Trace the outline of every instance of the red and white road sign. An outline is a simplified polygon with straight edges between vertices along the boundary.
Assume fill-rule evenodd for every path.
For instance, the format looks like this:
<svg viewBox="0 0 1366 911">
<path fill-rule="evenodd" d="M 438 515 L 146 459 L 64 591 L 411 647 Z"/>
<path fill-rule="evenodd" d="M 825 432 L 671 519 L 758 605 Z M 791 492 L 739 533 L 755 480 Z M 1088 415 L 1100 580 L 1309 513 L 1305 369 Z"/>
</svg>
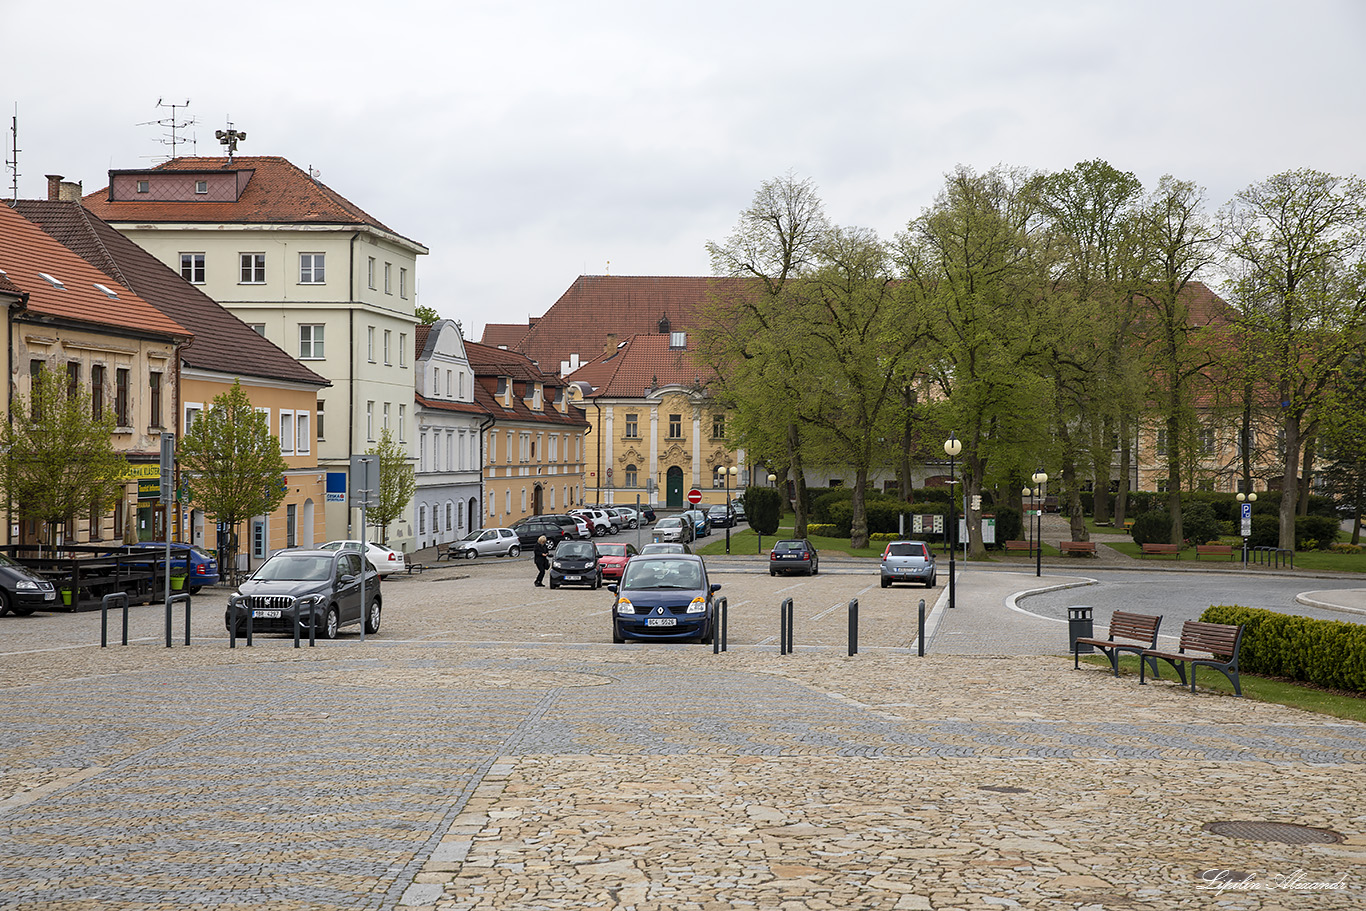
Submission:
<svg viewBox="0 0 1366 911">
<path fill-rule="evenodd" d="M 702 492 L 698 488 L 693 488 L 687 493 L 687 498 L 690 503 L 695 505 L 700 503 L 702 499 Z"/>
</svg>

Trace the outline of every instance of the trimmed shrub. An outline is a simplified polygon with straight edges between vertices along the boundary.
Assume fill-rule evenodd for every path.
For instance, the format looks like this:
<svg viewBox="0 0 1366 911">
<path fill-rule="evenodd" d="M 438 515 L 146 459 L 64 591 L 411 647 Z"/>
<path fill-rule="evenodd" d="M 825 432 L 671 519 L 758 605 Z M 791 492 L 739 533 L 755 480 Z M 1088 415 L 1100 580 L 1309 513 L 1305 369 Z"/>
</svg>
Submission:
<svg viewBox="0 0 1366 911">
<path fill-rule="evenodd" d="M 1279 540 L 1279 518 L 1275 515 L 1253 513 L 1251 527 L 1251 534 L 1249 538 L 1249 547 L 1277 547 Z"/>
<path fill-rule="evenodd" d="M 744 492 L 743 499 L 748 524 L 759 534 L 772 535 L 777 531 L 782 510 L 784 497 L 778 489 L 766 487 L 750 487 Z"/>
<path fill-rule="evenodd" d="M 1138 544 L 1151 543 L 1169 543 L 1171 536 L 1171 518 L 1165 511 L 1154 511 L 1141 512 L 1135 519 L 1131 532 L 1134 542 Z"/>
<path fill-rule="evenodd" d="M 1339 520 L 1335 517 L 1312 515 L 1295 517 L 1295 547 L 1296 551 L 1307 550 L 1327 550 L 1334 544 L 1340 529 Z"/>
<path fill-rule="evenodd" d="M 809 536 L 832 537 L 836 536 L 838 529 L 833 525 L 826 524 L 808 523 L 807 531 Z"/>
<path fill-rule="evenodd" d="M 1023 521 L 1020 512 L 1010 507 L 1003 507 L 995 510 L 996 528 L 996 538 L 998 546 L 1004 546 L 1000 543 L 1007 540 L 1020 540 L 1023 535 Z"/>
<path fill-rule="evenodd" d="M 1209 503 L 1201 501 L 1183 503 L 1182 522 L 1183 533 L 1188 541 L 1194 544 L 1201 544 L 1217 541 L 1224 529 L 1226 523 L 1218 519 Z"/>
<path fill-rule="evenodd" d="M 1212 606 L 1201 615 L 1201 621 L 1245 626 L 1239 657 L 1239 671 L 1253 674 L 1288 678 L 1331 689 L 1366 693 L 1366 626 L 1340 621 L 1319 620 L 1238 606 Z"/>
</svg>

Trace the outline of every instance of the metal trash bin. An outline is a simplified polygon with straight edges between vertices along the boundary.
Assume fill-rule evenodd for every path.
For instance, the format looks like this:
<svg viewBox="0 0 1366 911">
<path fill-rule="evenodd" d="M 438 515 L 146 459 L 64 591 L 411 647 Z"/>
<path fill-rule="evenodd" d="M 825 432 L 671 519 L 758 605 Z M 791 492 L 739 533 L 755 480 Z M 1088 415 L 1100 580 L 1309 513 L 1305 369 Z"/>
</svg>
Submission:
<svg viewBox="0 0 1366 911">
<path fill-rule="evenodd" d="M 1083 645 L 1077 648 L 1076 643 L 1077 638 L 1093 638 L 1093 610 L 1092 606 L 1068 606 L 1069 644 L 1069 650 L 1074 650 L 1079 654 L 1091 654 L 1096 650 L 1090 645 Z"/>
</svg>

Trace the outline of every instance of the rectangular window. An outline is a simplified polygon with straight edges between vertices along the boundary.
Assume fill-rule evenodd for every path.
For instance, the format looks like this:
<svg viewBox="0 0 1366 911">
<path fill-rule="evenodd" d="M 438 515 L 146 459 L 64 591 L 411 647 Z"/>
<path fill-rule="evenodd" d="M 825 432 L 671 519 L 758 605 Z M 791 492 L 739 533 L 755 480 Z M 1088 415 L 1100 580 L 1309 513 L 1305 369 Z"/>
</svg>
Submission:
<svg viewBox="0 0 1366 911">
<path fill-rule="evenodd" d="M 388 294 L 392 294 L 391 273 L 391 264 L 386 262 L 384 265 L 383 276 L 384 274 L 384 293 Z"/>
<path fill-rule="evenodd" d="M 724 415 L 713 415 L 712 439 L 725 439 L 725 419 Z"/>
<path fill-rule="evenodd" d="M 279 442 L 282 455 L 292 455 L 294 451 L 294 415 L 292 411 L 281 409 L 279 415 Z"/>
<path fill-rule="evenodd" d="M 203 284 L 205 280 L 205 253 L 180 253 L 180 271 L 183 279 L 194 284 Z"/>
<path fill-rule="evenodd" d="M 118 540 L 123 537 L 125 528 L 125 504 L 121 498 L 114 503 L 113 512 L 113 526 L 112 535 L 113 539 Z"/>
<path fill-rule="evenodd" d="M 102 504 L 97 500 L 92 502 L 89 517 L 88 539 L 91 541 L 97 541 L 101 539 L 102 535 Z"/>
<path fill-rule="evenodd" d="M 384 330 L 383 337 L 383 360 L 384 364 L 389 365 L 392 363 L 391 358 L 391 340 L 392 334 L 391 330 Z"/>
<path fill-rule="evenodd" d="M 375 362 L 375 326 L 367 326 L 367 360 L 371 363 Z"/>
<path fill-rule="evenodd" d="M 102 365 L 93 365 L 91 371 L 91 415 L 94 420 L 102 420 L 105 393 L 104 388 L 106 368 Z"/>
<path fill-rule="evenodd" d="M 202 404 L 198 403 L 184 403 L 184 415 L 183 432 L 187 434 L 190 432 L 198 418 L 202 412 Z"/>
<path fill-rule="evenodd" d="M 390 429 L 390 403 L 384 402 L 382 408 L 383 421 L 382 428 L 386 431 Z"/>
<path fill-rule="evenodd" d="M 367 401 L 366 408 L 366 429 L 367 441 L 372 441 L 375 439 L 374 432 L 374 401 Z"/>
<path fill-rule="evenodd" d="M 406 405 L 401 403 L 398 407 L 398 438 L 400 442 L 406 442 Z"/>
<path fill-rule="evenodd" d="M 301 253 L 299 256 L 300 268 L 299 284 L 325 284 L 325 253 Z"/>
<path fill-rule="evenodd" d="M 267 548 L 266 526 L 264 520 L 259 518 L 252 520 L 252 534 L 251 539 L 252 553 L 252 557 L 258 559 L 265 559 Z"/>
<path fill-rule="evenodd" d="M 151 371 L 149 375 L 150 397 L 150 427 L 159 428 L 163 426 L 162 396 L 162 376 L 161 372 Z"/>
<path fill-rule="evenodd" d="M 320 400 L 317 403 L 317 435 L 319 440 L 324 440 L 325 436 L 324 429 L 325 405 L 324 401 Z"/>
<path fill-rule="evenodd" d="M 208 185 L 206 180 L 196 180 L 195 185 L 195 193 L 198 195 L 203 195 L 208 193 Z"/>
<path fill-rule="evenodd" d="M 138 180 L 136 183 L 136 192 L 142 194 L 149 193 L 149 180 Z"/>
<path fill-rule="evenodd" d="M 246 284 L 259 284 L 264 283 L 266 279 L 265 272 L 266 256 L 262 253 L 241 253 L 240 258 L 240 276 L 239 283 Z"/>
<path fill-rule="evenodd" d="M 300 324 L 299 329 L 299 358 L 304 359 L 322 359 L 324 355 L 324 324 Z"/>
<path fill-rule="evenodd" d="M 669 414 L 669 422 L 668 439 L 677 440 L 682 438 L 682 414 Z"/>
<path fill-rule="evenodd" d="M 299 410 L 296 414 L 296 427 L 295 450 L 297 455 L 308 455 L 311 450 L 311 440 L 309 422 L 309 413 Z"/>
<path fill-rule="evenodd" d="M 407 336 L 406 333 L 400 333 L 399 338 L 399 366 L 406 367 Z"/>
<path fill-rule="evenodd" d="M 67 393 L 69 399 L 75 399 L 79 393 L 81 385 L 81 364 L 77 361 L 72 361 L 68 363 L 68 386 Z"/>
<path fill-rule="evenodd" d="M 418 472 L 424 472 L 428 471 L 427 462 L 427 435 L 424 433 L 420 433 L 419 440 L 419 461 Z"/>
<path fill-rule="evenodd" d="M 287 504 L 286 509 L 286 546 L 291 548 L 297 546 L 297 504 Z"/>
<path fill-rule="evenodd" d="M 400 268 L 399 273 L 399 293 L 402 300 L 407 298 L 407 268 Z"/>
<path fill-rule="evenodd" d="M 120 427 L 131 427 L 129 416 L 129 389 L 130 371 L 125 368 L 116 368 L 116 379 L 115 400 L 114 404 L 116 424 Z"/>
<path fill-rule="evenodd" d="M 452 397 L 454 393 L 452 378 L 452 371 L 448 369 L 445 373 L 446 377 L 446 388 L 445 390 L 447 397 Z"/>
<path fill-rule="evenodd" d="M 625 438 L 639 438 L 638 413 L 628 413 L 625 417 Z"/>
<path fill-rule="evenodd" d="M 1156 440 L 1155 444 L 1156 454 L 1160 456 L 1166 455 L 1167 451 L 1167 435 L 1165 430 L 1158 430 L 1156 434 Z"/>
<path fill-rule="evenodd" d="M 256 323 L 247 325 L 260 336 L 264 338 L 266 333 L 266 328 L 264 324 Z"/>
<path fill-rule="evenodd" d="M 370 290 L 375 290 L 375 271 L 376 261 L 374 257 L 369 257 L 367 264 L 367 285 Z"/>
<path fill-rule="evenodd" d="M 1214 432 L 1211 428 L 1202 428 L 1199 432 L 1201 450 L 1204 455 L 1213 455 L 1215 451 Z"/>
<path fill-rule="evenodd" d="M 31 418 L 36 421 L 40 416 L 41 402 L 40 391 L 40 378 L 44 370 L 45 364 L 44 360 L 32 359 L 30 363 L 30 374 Z"/>
</svg>

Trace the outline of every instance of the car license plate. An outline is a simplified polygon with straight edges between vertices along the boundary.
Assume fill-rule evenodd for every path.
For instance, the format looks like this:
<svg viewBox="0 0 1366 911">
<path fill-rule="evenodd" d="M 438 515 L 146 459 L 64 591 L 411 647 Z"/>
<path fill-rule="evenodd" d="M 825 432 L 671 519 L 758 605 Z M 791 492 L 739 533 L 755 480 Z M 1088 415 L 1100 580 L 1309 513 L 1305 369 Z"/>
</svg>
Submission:
<svg viewBox="0 0 1366 911">
<path fill-rule="evenodd" d="M 646 622 L 647 627 L 669 627 L 676 626 L 676 618 L 649 618 Z"/>
<path fill-rule="evenodd" d="M 46 601 L 55 600 L 55 591 L 53 592 L 46 592 L 44 595 L 44 600 Z"/>
<path fill-rule="evenodd" d="M 567 575 L 563 577 L 565 581 L 581 581 L 582 577 L 579 575 Z"/>
<path fill-rule="evenodd" d="M 266 619 L 277 619 L 281 617 L 281 610 L 253 610 L 252 615 L 253 618 Z"/>
</svg>

